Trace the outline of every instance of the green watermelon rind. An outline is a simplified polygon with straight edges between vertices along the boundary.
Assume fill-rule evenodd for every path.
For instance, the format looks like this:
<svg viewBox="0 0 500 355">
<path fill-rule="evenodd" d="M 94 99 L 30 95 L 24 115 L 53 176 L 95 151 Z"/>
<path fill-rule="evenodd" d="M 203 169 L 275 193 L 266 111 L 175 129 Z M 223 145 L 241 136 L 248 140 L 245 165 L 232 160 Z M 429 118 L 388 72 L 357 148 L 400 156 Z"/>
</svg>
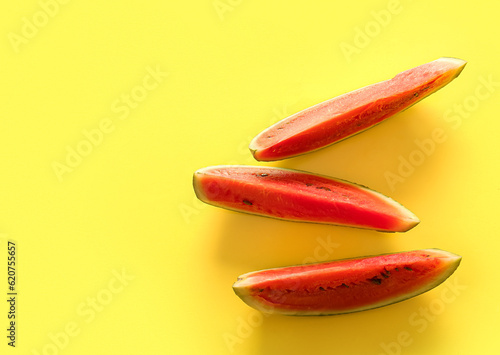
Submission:
<svg viewBox="0 0 500 355">
<path fill-rule="evenodd" d="M 329 316 L 354 313 L 375 309 L 388 306 L 397 303 L 413 298 L 431 290 L 443 283 L 453 274 L 460 264 L 462 256 L 443 250 L 435 248 L 428 249 L 418 250 L 416 252 L 431 252 L 441 254 L 448 259 L 445 270 L 437 277 L 430 282 L 424 285 L 415 291 L 376 303 L 353 309 L 339 311 L 317 310 L 308 311 L 300 310 L 293 310 L 276 308 L 271 305 L 265 304 L 261 302 L 250 294 L 249 289 L 251 284 L 247 285 L 243 284 L 248 277 L 254 274 L 269 270 L 280 269 L 283 268 L 276 268 L 261 270 L 244 274 L 238 277 L 237 281 L 233 285 L 233 290 L 238 297 L 249 306 L 264 313 L 271 314 L 276 314 L 290 316 Z M 398 253 L 390 253 L 361 257 L 343 259 L 335 261 L 346 261 L 356 259 L 362 259 L 387 255 L 402 254 L 407 252 L 400 252 Z M 299 266 L 328 263 L 328 262 L 322 262 L 318 263 L 297 265 L 295 266 Z"/>
<path fill-rule="evenodd" d="M 356 228 L 373 230 L 386 233 L 397 232 L 405 232 L 417 226 L 420 222 L 419 218 L 413 213 L 401 204 L 393 199 L 383 194 L 363 185 L 342 179 L 295 169 L 242 165 L 218 165 L 203 168 L 196 171 L 193 175 L 193 185 L 195 193 L 198 199 L 213 206 L 218 207 L 237 212 L 258 216 L 266 217 L 280 220 L 297 222 L 332 225 Z M 262 168 L 274 170 L 279 170 L 319 177 L 342 183 L 356 188 L 372 195 L 380 201 L 389 205 L 405 217 L 399 218 L 400 228 L 396 230 L 378 229 L 365 226 L 344 224 L 318 221 L 302 220 L 294 218 L 284 218 L 276 216 L 258 213 L 252 213 L 251 211 L 235 209 L 228 207 L 221 203 L 209 199 L 204 192 L 202 180 L 203 176 L 212 170 L 219 169 L 232 169 L 234 168 L 245 168 L 258 170 Z"/>
<path fill-rule="evenodd" d="M 452 75 L 440 86 L 429 92 L 422 95 L 415 101 L 409 105 L 392 113 L 381 121 L 359 130 L 342 138 L 333 140 L 329 143 L 316 148 L 311 148 L 295 153 L 282 155 L 273 153 L 268 157 L 262 156 L 262 152 L 267 155 L 270 148 L 276 144 L 269 146 L 261 146 L 258 142 L 262 137 L 271 134 L 275 135 L 278 127 L 288 123 L 289 119 L 299 116 L 322 106 L 329 101 L 336 100 L 345 96 L 364 90 L 370 86 L 377 85 L 393 80 L 399 75 L 407 71 L 400 73 L 390 79 L 382 81 L 351 91 L 311 106 L 281 120 L 263 130 L 253 138 L 249 145 L 249 149 L 251 153 L 257 161 L 277 161 L 291 158 L 314 152 L 323 149 L 352 137 L 368 130 L 376 126 L 399 113 L 408 109 L 426 97 L 438 91 L 458 77 L 465 66 L 467 62 L 461 59 L 450 57 L 441 57 L 427 64 L 439 62 L 451 63 L 456 66 L 452 71 Z M 282 139 L 290 139 L 291 137 L 300 135 L 300 133 L 296 133 Z M 373 101 L 365 106 L 369 107 L 378 101 Z M 316 124 L 320 124 L 330 120 L 325 118 L 324 120 Z M 417 68 L 417 67 L 407 70 L 408 71 Z"/>
</svg>

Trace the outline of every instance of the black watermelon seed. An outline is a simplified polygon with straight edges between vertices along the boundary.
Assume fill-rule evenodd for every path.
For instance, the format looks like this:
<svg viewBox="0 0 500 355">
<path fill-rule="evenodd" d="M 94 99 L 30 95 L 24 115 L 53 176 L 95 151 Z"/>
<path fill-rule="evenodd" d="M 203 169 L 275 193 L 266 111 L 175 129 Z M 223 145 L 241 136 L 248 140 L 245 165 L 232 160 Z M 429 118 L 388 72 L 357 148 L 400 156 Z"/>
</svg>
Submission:
<svg viewBox="0 0 500 355">
<path fill-rule="evenodd" d="M 253 205 L 250 201 L 247 200 L 243 200 L 243 203 L 250 206 Z"/>
<path fill-rule="evenodd" d="M 320 189 L 322 189 L 327 191 L 331 191 L 331 189 L 326 187 L 320 186 L 315 188 Z"/>
</svg>

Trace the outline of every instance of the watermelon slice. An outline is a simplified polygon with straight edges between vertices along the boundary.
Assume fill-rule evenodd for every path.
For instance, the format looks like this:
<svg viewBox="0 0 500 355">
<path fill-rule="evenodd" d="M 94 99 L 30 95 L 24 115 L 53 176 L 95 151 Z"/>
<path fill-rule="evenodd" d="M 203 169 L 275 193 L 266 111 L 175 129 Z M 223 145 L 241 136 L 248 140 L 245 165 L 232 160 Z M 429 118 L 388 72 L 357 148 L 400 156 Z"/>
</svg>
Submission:
<svg viewBox="0 0 500 355">
<path fill-rule="evenodd" d="M 364 87 L 315 105 L 284 119 L 268 128 L 256 136 L 251 142 L 249 147 L 256 160 L 263 161 L 273 161 L 292 157 L 316 150 L 340 141 L 363 131 L 381 122 L 387 118 L 407 108 L 443 87 L 459 75 L 466 64 L 464 60 L 453 58 L 442 58 L 403 72 L 388 80 Z"/>
<path fill-rule="evenodd" d="M 461 260 L 460 256 L 438 249 L 425 249 L 398 253 L 304 265 L 271 269 L 248 273 L 240 276 L 233 286 L 235 293 L 248 305 L 263 312 L 290 315 L 331 315 L 361 311 L 384 306 L 416 296 L 430 290 L 443 282 L 456 270 Z"/>
<path fill-rule="evenodd" d="M 379 193 L 362 186 L 350 182 L 310 173 L 282 168 L 250 166 L 212 166 L 194 172 L 193 184 L 197 197 L 208 204 L 236 211 L 287 220 L 331 224 L 371 229 L 388 232 L 405 232 L 418 224 L 419 220 L 414 214 L 393 200 Z"/>
</svg>

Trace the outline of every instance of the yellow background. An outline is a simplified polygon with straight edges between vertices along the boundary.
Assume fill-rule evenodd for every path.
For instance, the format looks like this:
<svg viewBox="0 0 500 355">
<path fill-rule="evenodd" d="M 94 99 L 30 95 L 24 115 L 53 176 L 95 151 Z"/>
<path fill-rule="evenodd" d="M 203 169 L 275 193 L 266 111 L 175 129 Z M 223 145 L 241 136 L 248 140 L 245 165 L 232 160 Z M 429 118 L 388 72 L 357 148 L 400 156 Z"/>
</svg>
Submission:
<svg viewBox="0 0 500 355">
<path fill-rule="evenodd" d="M 41 354 L 497 354 L 500 350 L 500 279 L 498 275 L 499 123 L 500 91 L 498 5 L 492 1 L 362 1 L 272 2 L 260 0 L 150 1 L 128 0 L 124 2 L 35 0 L 3 3 L 0 7 L 1 156 L 0 213 L 0 274 L 2 298 L 7 297 L 6 242 L 15 240 L 18 252 L 17 349 L 7 346 L 6 331 L 1 331 L 0 353 Z M 388 234 L 355 229 L 278 221 L 217 209 L 198 202 L 191 187 L 194 170 L 217 164 L 257 164 L 246 149 L 251 138 L 270 124 L 304 108 L 340 94 L 376 82 L 443 56 L 457 57 L 469 61 L 462 74 L 449 85 L 408 110 L 369 131 L 321 151 L 281 162 L 262 164 L 306 170 L 359 182 L 396 199 L 420 217 L 421 224 L 406 234 Z M 260 269 L 316 261 L 433 247 L 463 255 L 463 262 L 448 283 L 418 297 L 385 308 L 343 316 L 302 318 L 260 315 L 234 296 L 231 286 L 239 274 Z M 429 142 L 437 128 L 447 139 L 428 145 L 428 154 L 419 153 L 418 142 Z M 8 328 L 7 302 L 0 305 L 0 329 Z M 414 159 L 413 169 L 400 175 L 402 161 Z M 390 173 L 401 176 L 395 184 L 388 181 Z"/>
</svg>

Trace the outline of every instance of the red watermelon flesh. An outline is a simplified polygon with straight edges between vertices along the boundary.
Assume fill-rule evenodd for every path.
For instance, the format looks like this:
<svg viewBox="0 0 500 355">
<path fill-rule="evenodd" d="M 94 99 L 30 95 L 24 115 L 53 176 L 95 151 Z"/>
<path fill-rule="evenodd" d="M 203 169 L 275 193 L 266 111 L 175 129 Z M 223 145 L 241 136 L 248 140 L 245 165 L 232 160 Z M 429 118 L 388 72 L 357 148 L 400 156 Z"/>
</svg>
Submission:
<svg viewBox="0 0 500 355">
<path fill-rule="evenodd" d="M 391 79 L 367 86 L 315 105 L 284 119 L 263 131 L 252 140 L 249 147 L 255 158 L 260 161 L 273 161 L 292 157 L 316 150 L 340 141 L 363 131 L 381 122 L 387 118 L 407 108 L 443 87 L 457 77 L 465 66 L 466 62 L 460 59 L 452 58 L 442 58 L 403 72 Z"/>
<path fill-rule="evenodd" d="M 398 253 L 312 264 L 271 269 L 248 273 L 239 277 L 233 288 L 236 294 L 248 305 L 263 312 L 290 315 L 331 315 L 361 311 L 384 306 L 410 298 L 430 290 L 445 281 L 457 268 L 461 260 L 460 256 L 438 249 L 425 249 Z"/>
<path fill-rule="evenodd" d="M 388 197 L 360 185 L 342 180 L 300 171 L 281 168 L 250 166 L 214 166 L 198 170 L 194 173 L 193 183 L 196 194 L 200 200 L 212 205 L 236 211 L 287 220 L 340 225 L 390 232 L 404 232 L 417 225 L 420 221 L 414 214 L 398 203 Z"/>
</svg>

